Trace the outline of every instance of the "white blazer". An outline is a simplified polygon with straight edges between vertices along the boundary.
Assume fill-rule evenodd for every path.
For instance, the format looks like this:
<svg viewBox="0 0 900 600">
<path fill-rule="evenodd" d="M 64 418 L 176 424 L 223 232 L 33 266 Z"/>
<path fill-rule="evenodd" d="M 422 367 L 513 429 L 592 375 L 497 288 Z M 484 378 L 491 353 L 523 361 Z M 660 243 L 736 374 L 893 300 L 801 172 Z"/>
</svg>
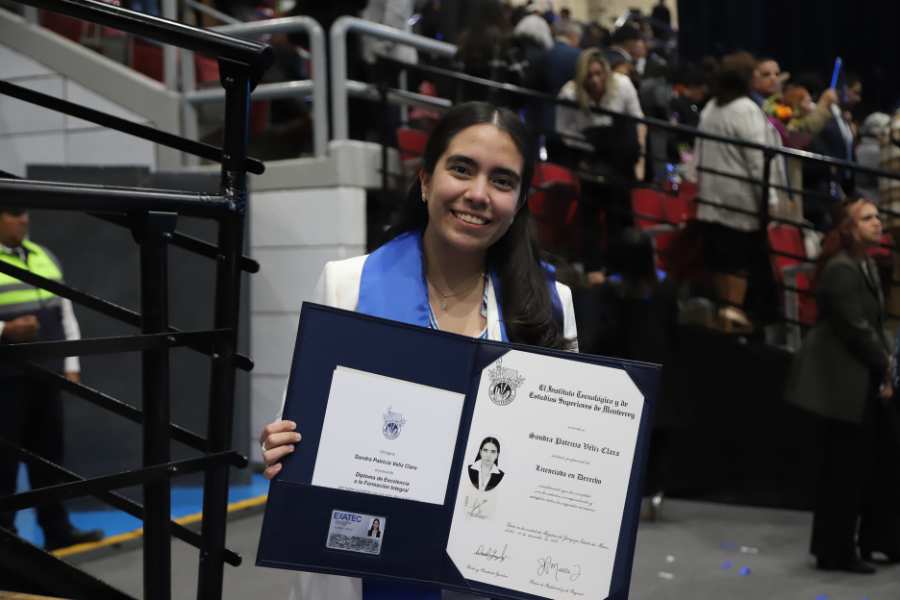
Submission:
<svg viewBox="0 0 900 600">
<path fill-rule="evenodd" d="M 323 269 L 316 288 L 313 300 L 320 304 L 347 310 L 355 310 L 358 302 L 362 272 L 367 255 L 342 260 L 328 262 Z M 299 572 L 292 589 L 291 600 L 326 600 L 330 599 L 353 600 L 362 600 L 362 586 L 359 578 L 304 572 Z M 563 284 L 557 282 L 556 287 L 563 308 L 564 336 L 574 341 L 573 349 L 577 351 L 577 334 L 571 290 Z M 487 322 L 488 338 L 492 340 L 501 340 L 499 312 L 491 280 L 487 278 L 487 291 L 488 299 Z M 470 596 L 471 600 L 476 600 L 476 596 Z"/>
</svg>

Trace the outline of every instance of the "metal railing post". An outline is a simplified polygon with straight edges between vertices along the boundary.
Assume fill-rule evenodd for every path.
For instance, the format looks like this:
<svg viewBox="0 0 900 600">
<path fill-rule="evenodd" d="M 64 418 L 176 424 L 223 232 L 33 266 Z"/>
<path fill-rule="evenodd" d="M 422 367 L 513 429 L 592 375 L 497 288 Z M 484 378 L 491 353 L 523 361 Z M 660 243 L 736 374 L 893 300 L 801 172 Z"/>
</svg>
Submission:
<svg viewBox="0 0 900 600">
<path fill-rule="evenodd" d="M 378 87 L 380 98 L 379 105 L 381 113 L 381 119 L 382 123 L 381 130 L 381 196 L 380 200 L 382 204 L 387 203 L 389 192 L 389 156 L 388 147 L 391 141 L 390 118 L 390 105 L 388 101 L 388 87 L 383 84 Z"/>
<path fill-rule="evenodd" d="M 345 140 L 349 138 L 347 62 L 346 39 L 347 33 L 352 30 L 360 33 L 406 45 L 444 56 L 454 56 L 458 48 L 454 45 L 354 17 L 345 16 L 337 19 L 332 26 L 329 33 L 331 106 L 332 124 L 332 139 L 337 140 Z"/>
<path fill-rule="evenodd" d="M 235 359 L 239 316 L 241 276 L 240 259 L 242 254 L 244 218 L 247 202 L 247 176 L 244 165 L 248 141 L 250 101 L 250 72 L 243 64 L 222 60 L 220 64 L 221 81 L 226 93 L 224 153 L 227 159 L 223 162 L 221 185 L 223 195 L 231 199 L 234 211 L 219 219 L 218 245 L 219 251 L 216 282 L 214 328 L 231 331 L 220 343 L 213 357 L 208 418 L 208 452 L 218 452 L 230 447 L 232 439 L 232 418 L 234 409 Z M 202 534 L 197 598 L 210 600 L 221 599 L 226 531 L 229 466 L 221 466 L 207 471 L 204 486 Z"/>
<path fill-rule="evenodd" d="M 194 53 L 188 50 L 180 49 L 180 67 L 179 71 L 181 82 L 180 94 L 181 106 L 181 128 L 182 136 L 194 140 L 199 139 L 198 115 L 197 108 L 187 100 L 189 94 L 196 90 L 196 74 Z M 182 164 L 186 166 L 195 166 L 199 164 L 199 159 L 194 155 L 182 152 Z"/>
<path fill-rule="evenodd" d="M 142 333 L 163 333 L 168 331 L 168 267 L 167 244 L 175 225 L 176 214 L 148 211 L 138 217 L 134 232 L 140 244 Z M 143 424 L 143 467 L 170 462 L 170 368 L 168 347 L 142 352 Z M 167 479 L 144 485 L 144 585 L 144 597 L 164 600 L 171 598 L 171 540 L 169 527 L 171 510 L 170 481 Z"/>
<path fill-rule="evenodd" d="M 313 91 L 314 153 L 316 157 L 324 157 L 327 153 L 330 126 L 328 118 L 328 96 L 327 83 L 328 77 L 325 42 L 325 33 L 317 22 L 311 19 L 307 27 L 310 38 L 312 69 Z"/>
<path fill-rule="evenodd" d="M 287 33 L 304 30 L 309 36 L 313 90 L 313 150 L 316 157 L 326 156 L 329 137 L 328 106 L 328 75 L 325 45 L 325 34 L 320 24 L 312 18 L 304 16 L 296 16 L 215 27 L 211 29 L 224 34 L 242 37 L 249 37 L 270 33 Z"/>
<path fill-rule="evenodd" d="M 348 27 L 344 16 L 335 21 L 329 33 L 330 89 L 331 118 L 332 140 L 344 140 L 349 138 L 348 98 L 346 86 L 347 74 L 347 66 L 346 35 Z"/>
<path fill-rule="evenodd" d="M 766 233 L 770 219 L 770 206 L 769 199 L 771 188 L 771 174 L 772 160 L 776 157 L 770 150 L 762 150 L 764 160 L 761 190 L 762 197 L 760 207 L 760 228 L 765 239 L 768 239 Z"/>
<path fill-rule="evenodd" d="M 178 56 L 178 48 L 168 44 L 163 47 L 163 67 L 164 83 L 167 89 L 172 90 L 177 90 L 178 86 L 178 74 L 177 70 Z M 171 21 L 178 21 L 178 11 L 177 0 L 162 0 L 161 13 L 162 11 L 162 17 Z"/>
<path fill-rule="evenodd" d="M 31 24 L 39 24 L 39 16 L 38 9 L 34 7 L 30 6 L 25 6 L 23 15 L 26 21 Z"/>
</svg>

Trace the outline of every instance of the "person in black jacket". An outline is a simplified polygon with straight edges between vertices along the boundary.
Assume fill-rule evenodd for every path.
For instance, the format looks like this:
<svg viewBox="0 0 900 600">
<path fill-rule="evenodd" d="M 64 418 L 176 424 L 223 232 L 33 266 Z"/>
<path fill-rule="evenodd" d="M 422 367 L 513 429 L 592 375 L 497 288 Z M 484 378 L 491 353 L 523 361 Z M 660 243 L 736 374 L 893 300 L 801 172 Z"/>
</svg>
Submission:
<svg viewBox="0 0 900 600">
<path fill-rule="evenodd" d="M 789 402 L 819 417 L 824 455 L 815 505 L 811 549 L 817 560 L 817 568 L 867 574 L 876 572 L 873 566 L 859 557 L 857 546 L 866 559 L 876 552 L 884 553 L 888 562 L 900 562 L 900 525 L 896 509 L 898 466 L 883 426 L 892 410 L 891 353 L 884 331 L 884 299 L 878 271 L 865 249 L 880 243 L 882 229 L 876 206 L 869 200 L 857 199 L 841 204 L 834 217 L 835 228 L 826 236 L 815 279 L 816 294 L 819 316 L 793 366 L 786 395 Z"/>
</svg>

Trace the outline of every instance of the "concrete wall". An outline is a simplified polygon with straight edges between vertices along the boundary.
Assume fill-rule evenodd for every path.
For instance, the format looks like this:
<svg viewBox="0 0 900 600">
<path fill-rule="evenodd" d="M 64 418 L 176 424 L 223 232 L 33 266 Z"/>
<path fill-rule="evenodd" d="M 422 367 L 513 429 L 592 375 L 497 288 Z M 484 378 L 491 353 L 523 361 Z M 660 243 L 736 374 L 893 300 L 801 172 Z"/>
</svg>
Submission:
<svg viewBox="0 0 900 600">
<path fill-rule="evenodd" d="M 20 16 L 0 8 L 0 78 L 22 84 L 32 78 L 59 77 L 60 84 L 34 82 L 47 87 L 42 90 L 66 99 L 175 134 L 180 133 L 181 111 L 180 96 L 156 81 L 62 36 L 27 21 Z M 15 144 L 9 151 L 10 156 L 0 156 L 0 160 L 10 164 L 27 163 L 34 156 L 39 163 L 86 164 L 136 165 L 172 169 L 181 167 L 181 153 L 176 151 L 115 132 L 104 132 L 87 123 L 61 117 L 52 112 L 41 109 L 40 118 L 48 121 L 36 131 L 32 120 L 26 132 L 20 128 L 12 130 L 24 137 L 44 134 L 44 139 L 3 140 Z M 13 112 L 0 117 L 5 124 L 18 123 L 22 103 L 5 107 Z M 72 133 L 68 135 L 48 137 L 51 131 Z M 54 119 L 65 118 L 62 126 Z M 152 162 L 145 160 L 150 155 Z"/>
<path fill-rule="evenodd" d="M 289 373 L 301 303 L 312 298 L 320 272 L 326 262 L 364 254 L 366 247 L 366 189 L 379 185 L 380 146 L 362 142 L 348 141 L 332 143 L 328 158 L 311 158 L 267 163 L 267 174 L 251 179 L 250 220 L 249 233 L 250 255 L 260 263 L 261 271 L 250 278 L 250 351 L 256 365 L 251 374 L 251 461 L 261 461 L 260 452 L 256 437 L 264 425 L 278 416 Z"/>
<path fill-rule="evenodd" d="M 154 144 L 77 119 L 5 96 L 0 96 L 0 169 L 24 177 L 27 165 L 126 165 L 143 166 L 155 169 L 157 163 Z M 135 113 L 105 99 L 64 75 L 10 48 L 0 45 L 0 78 L 11 83 L 141 123 L 150 123 Z"/>
</svg>

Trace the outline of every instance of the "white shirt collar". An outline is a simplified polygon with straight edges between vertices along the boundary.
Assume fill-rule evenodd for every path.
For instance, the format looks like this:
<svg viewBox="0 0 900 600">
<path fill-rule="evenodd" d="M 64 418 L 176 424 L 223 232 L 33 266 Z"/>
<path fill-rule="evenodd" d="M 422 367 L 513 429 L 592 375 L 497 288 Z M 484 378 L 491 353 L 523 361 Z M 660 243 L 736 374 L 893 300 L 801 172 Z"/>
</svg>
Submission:
<svg viewBox="0 0 900 600">
<path fill-rule="evenodd" d="M 18 257 L 23 253 L 27 256 L 28 252 L 27 248 L 25 248 L 24 244 L 19 246 L 15 248 L 9 247 L 1 243 L 0 244 L 0 252 Z"/>
<path fill-rule="evenodd" d="M 477 459 L 471 466 L 473 468 L 479 471 L 480 474 L 481 468 L 481 459 Z M 499 474 L 499 469 L 495 462 L 492 466 L 490 473 L 493 474 Z"/>
</svg>

